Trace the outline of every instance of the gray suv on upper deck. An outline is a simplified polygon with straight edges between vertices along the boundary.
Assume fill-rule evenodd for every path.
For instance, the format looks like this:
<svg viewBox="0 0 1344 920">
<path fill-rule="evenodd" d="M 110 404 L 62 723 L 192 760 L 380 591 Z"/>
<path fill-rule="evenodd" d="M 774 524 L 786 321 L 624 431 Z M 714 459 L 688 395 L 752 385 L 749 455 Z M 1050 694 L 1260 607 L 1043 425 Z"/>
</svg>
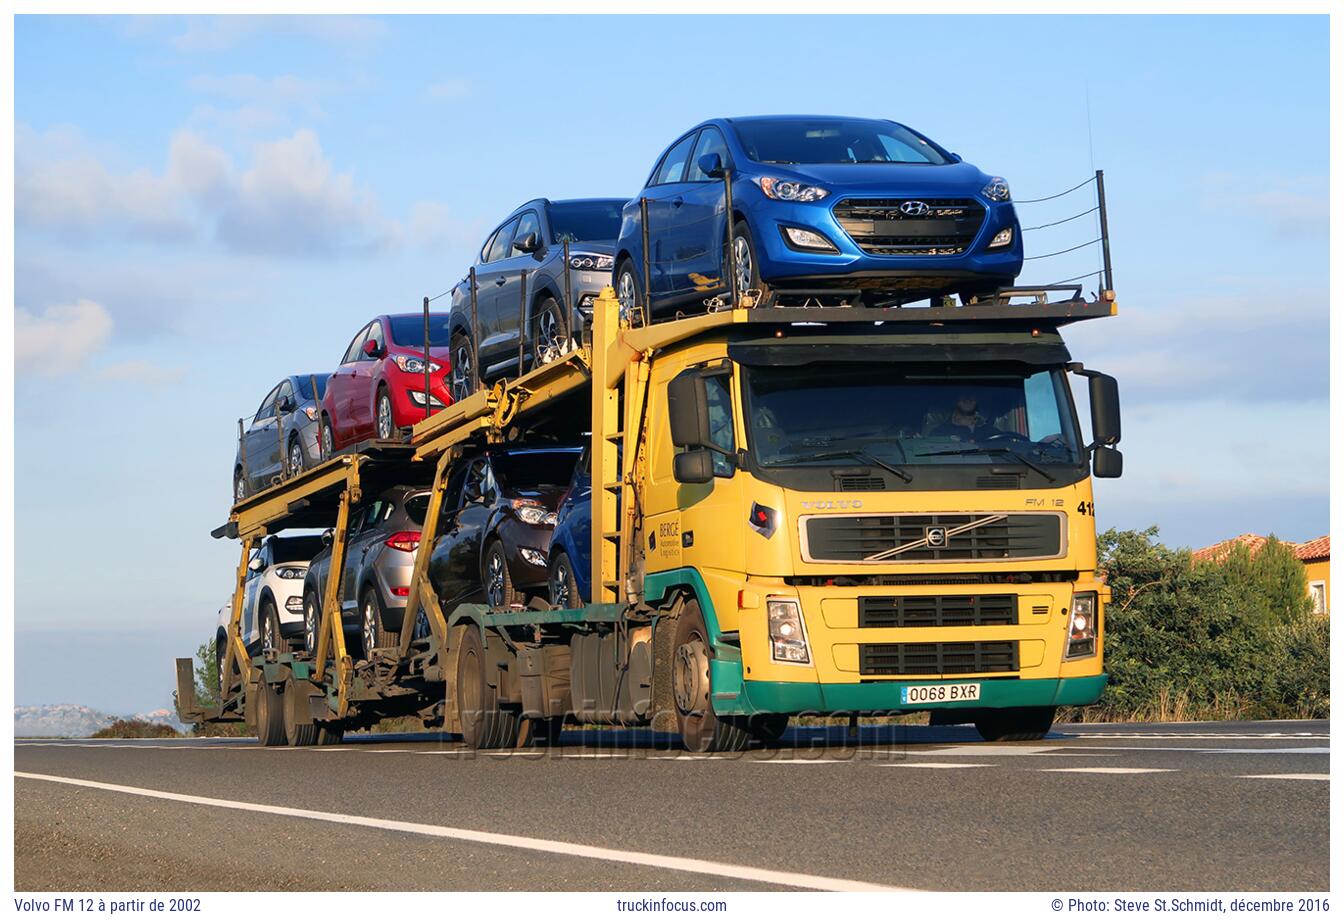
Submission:
<svg viewBox="0 0 1344 920">
<path fill-rule="evenodd" d="M 476 257 L 476 315 L 479 367 L 473 359 L 471 344 L 472 317 L 470 275 L 453 287 L 450 312 L 452 395 L 456 401 L 473 392 L 477 369 L 483 382 L 514 375 L 566 353 L 591 315 L 594 298 L 611 282 L 614 246 L 625 198 L 557 200 L 536 199 L 519 206 L 489 234 Z M 568 339 L 564 334 L 563 305 L 566 292 L 566 269 L 572 300 Z M 565 243 L 569 243 L 569 265 L 564 266 Z"/>
</svg>

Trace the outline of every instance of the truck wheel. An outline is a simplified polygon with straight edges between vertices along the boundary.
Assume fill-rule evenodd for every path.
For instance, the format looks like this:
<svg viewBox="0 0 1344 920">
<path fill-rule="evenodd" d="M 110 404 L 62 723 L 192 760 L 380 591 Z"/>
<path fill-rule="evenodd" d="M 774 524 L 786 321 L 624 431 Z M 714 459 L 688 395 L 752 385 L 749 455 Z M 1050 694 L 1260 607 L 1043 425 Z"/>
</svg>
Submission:
<svg viewBox="0 0 1344 920">
<path fill-rule="evenodd" d="M 684 745 L 692 752 L 737 751 L 744 749 L 749 737 L 740 720 L 717 716 L 712 708 L 709 666 L 710 647 L 707 630 L 698 603 L 690 601 L 682 610 L 676 621 L 672 670 L 673 697 L 676 705 L 678 726 Z"/>
<path fill-rule="evenodd" d="M 317 742 L 318 728 L 315 722 L 302 723 L 297 720 L 294 707 L 299 706 L 307 707 L 308 701 L 306 696 L 301 696 L 297 689 L 297 685 L 292 676 L 286 683 L 283 696 L 284 728 L 287 744 L 292 747 L 311 746 Z"/>
<path fill-rule="evenodd" d="M 786 714 L 765 714 L 750 717 L 748 721 L 748 730 L 754 740 L 768 744 L 778 742 L 788 728 L 790 716 Z"/>
<path fill-rule="evenodd" d="M 483 568 L 483 581 L 487 605 L 494 609 L 526 605 L 526 596 L 513 587 L 504 545 L 496 538 L 488 546 L 485 554 Z"/>
<path fill-rule="evenodd" d="M 472 749 L 492 749 L 516 746 L 520 733 L 519 717 L 517 713 L 503 710 L 500 706 L 496 689 L 489 684 L 487 670 L 489 666 L 479 631 L 473 626 L 469 626 L 464 631 L 458 658 L 456 693 L 459 717 L 464 743 Z"/>
<path fill-rule="evenodd" d="M 565 552 L 557 551 L 551 561 L 549 584 L 550 601 L 553 606 L 563 609 L 575 609 L 583 605 L 571 562 Z"/>
<path fill-rule="evenodd" d="M 550 747 L 558 744 L 564 724 L 564 717 L 544 717 L 527 719 L 523 721 L 518 743 L 522 747 Z"/>
<path fill-rule="evenodd" d="M 1051 728 L 1056 712 L 1056 707 L 1022 707 L 982 711 L 976 714 L 974 722 L 976 729 L 985 741 L 1021 741 L 1038 740 L 1044 737 Z"/>
<path fill-rule="evenodd" d="M 456 403 L 471 395 L 475 388 L 472 347 L 468 338 L 460 333 L 455 333 L 450 340 L 451 363 L 450 378 L 451 397 Z"/>
<path fill-rule="evenodd" d="M 328 722 L 326 723 L 315 723 L 317 727 L 316 744 L 320 746 L 328 746 L 340 744 L 343 740 L 344 728 L 340 722 Z"/>
<path fill-rule="evenodd" d="M 277 687 L 262 680 L 257 685 L 255 696 L 255 723 L 258 742 L 262 746 L 280 746 L 287 743 L 284 720 L 284 699 Z"/>
</svg>

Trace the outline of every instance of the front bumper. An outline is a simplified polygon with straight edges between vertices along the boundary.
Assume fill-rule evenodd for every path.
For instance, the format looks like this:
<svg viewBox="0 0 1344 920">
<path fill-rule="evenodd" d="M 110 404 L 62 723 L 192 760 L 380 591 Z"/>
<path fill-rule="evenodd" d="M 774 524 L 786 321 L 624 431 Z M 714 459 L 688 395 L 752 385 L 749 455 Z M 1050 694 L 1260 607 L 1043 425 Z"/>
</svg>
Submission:
<svg viewBox="0 0 1344 920">
<path fill-rule="evenodd" d="M 971 709 L 1087 705 L 1098 701 L 1107 683 L 1107 675 L 1103 674 L 1073 678 L 1015 679 L 968 678 L 957 680 L 878 681 L 853 684 L 827 684 L 745 680 L 734 709 L 746 714 L 769 713 L 878 713 L 919 711 L 939 709 Z M 921 704 L 913 707 L 901 704 L 903 686 L 980 682 L 980 700 Z"/>
</svg>

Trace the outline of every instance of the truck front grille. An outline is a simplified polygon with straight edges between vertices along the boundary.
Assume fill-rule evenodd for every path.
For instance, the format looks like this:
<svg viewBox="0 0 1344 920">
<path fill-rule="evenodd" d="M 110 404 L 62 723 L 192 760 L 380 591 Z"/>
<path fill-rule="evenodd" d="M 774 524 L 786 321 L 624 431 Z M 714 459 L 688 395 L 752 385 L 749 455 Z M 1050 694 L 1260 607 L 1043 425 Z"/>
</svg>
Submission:
<svg viewBox="0 0 1344 920">
<path fill-rule="evenodd" d="M 905 675 L 938 675 L 1013 672 L 1018 670 L 1018 643 L 1014 641 L 987 642 L 911 643 L 860 644 L 860 674 L 870 676 Z"/>
<path fill-rule="evenodd" d="M 1014 625 L 1018 623 L 1017 594 L 987 595 L 864 597 L 859 599 L 858 624 L 859 628 L 906 628 L 958 626 Z"/>
<path fill-rule="evenodd" d="M 821 515 L 805 518 L 803 556 L 807 562 L 868 562 L 881 564 L 967 560 L 1058 558 L 1064 551 L 1064 517 L 1055 513 L 985 514 Z M 944 535 L 941 546 L 936 539 L 930 545 L 929 536 Z"/>
<path fill-rule="evenodd" d="M 957 255 L 965 252 L 979 231 L 986 214 L 984 206 L 972 199 L 947 198 L 845 198 L 832 208 L 838 222 L 864 252 L 873 255 L 902 256 Z"/>
</svg>

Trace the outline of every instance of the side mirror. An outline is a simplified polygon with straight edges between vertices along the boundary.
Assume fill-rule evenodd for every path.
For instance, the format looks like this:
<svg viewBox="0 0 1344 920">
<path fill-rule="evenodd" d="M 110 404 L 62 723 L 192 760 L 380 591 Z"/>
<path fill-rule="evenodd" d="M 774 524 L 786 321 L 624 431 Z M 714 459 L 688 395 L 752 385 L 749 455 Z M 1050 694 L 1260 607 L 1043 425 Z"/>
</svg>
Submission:
<svg viewBox="0 0 1344 920">
<path fill-rule="evenodd" d="M 260 572 L 265 567 L 260 555 L 256 555 L 248 562 L 248 569 L 252 572 Z"/>
<path fill-rule="evenodd" d="M 722 159 L 718 153 L 705 153 L 698 159 L 697 164 L 701 172 L 713 179 L 723 178 L 725 172 Z"/>
<path fill-rule="evenodd" d="M 329 547 L 332 545 L 334 538 L 334 529 L 328 528 L 323 531 L 320 537 L 322 543 L 324 547 Z"/>
<path fill-rule="evenodd" d="M 712 443 L 710 433 L 707 392 L 704 378 L 696 373 L 675 377 L 668 385 L 668 412 L 673 444 L 678 447 L 690 448 L 705 447 Z"/>
<path fill-rule="evenodd" d="M 1110 446 L 1118 443 L 1121 437 L 1121 420 L 1117 381 L 1113 377 L 1095 372 L 1089 379 L 1089 395 L 1091 407 L 1092 433 L 1095 445 Z"/>
<path fill-rule="evenodd" d="M 1094 450 L 1092 458 L 1093 476 L 1097 478 L 1119 478 L 1123 471 L 1123 457 L 1122 452 L 1112 447 L 1100 446 Z"/>
<path fill-rule="evenodd" d="M 378 358 L 381 354 L 381 349 L 377 342 L 373 340 L 368 340 L 362 345 L 362 350 L 365 355 L 371 358 Z"/>
<path fill-rule="evenodd" d="M 514 241 L 513 248 L 524 253 L 531 253 L 536 252 L 539 248 L 539 241 L 536 233 L 530 232 L 522 238 Z"/>
<path fill-rule="evenodd" d="M 714 478 L 713 465 L 713 454 L 705 448 L 697 448 L 674 455 L 674 481 L 685 484 L 702 484 L 711 482 Z"/>
<path fill-rule="evenodd" d="M 483 494 L 481 491 L 479 481 L 468 481 L 464 489 L 464 497 L 467 502 L 477 502 L 482 500 Z"/>
<path fill-rule="evenodd" d="M 293 411 L 297 407 L 292 397 L 287 396 L 280 399 L 277 406 L 278 413 L 288 413 Z"/>
<path fill-rule="evenodd" d="M 949 155 L 953 163 L 958 163 L 962 162 L 962 158 L 960 154 L 949 152 Z"/>
</svg>

